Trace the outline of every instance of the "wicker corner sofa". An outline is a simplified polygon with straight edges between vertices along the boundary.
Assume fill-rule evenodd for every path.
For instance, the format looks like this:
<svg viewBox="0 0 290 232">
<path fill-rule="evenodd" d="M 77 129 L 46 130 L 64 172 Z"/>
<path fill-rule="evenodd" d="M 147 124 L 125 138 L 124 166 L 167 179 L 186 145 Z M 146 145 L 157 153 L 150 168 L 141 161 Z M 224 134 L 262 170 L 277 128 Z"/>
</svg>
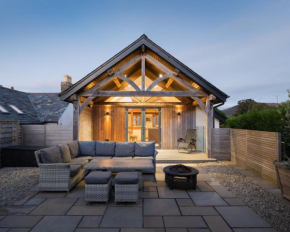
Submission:
<svg viewBox="0 0 290 232">
<path fill-rule="evenodd" d="M 39 150 L 35 152 L 36 160 L 38 164 L 40 172 L 38 191 L 66 191 L 68 192 L 76 185 L 87 175 L 89 171 L 82 168 L 92 160 L 99 159 L 123 159 L 130 164 L 130 160 L 141 163 L 144 159 L 152 161 L 152 169 L 144 170 L 144 173 L 151 173 L 155 174 L 156 170 L 156 156 L 158 153 L 155 149 L 155 142 L 112 142 L 90 141 L 73 141 L 66 144 L 62 144 Z"/>
</svg>

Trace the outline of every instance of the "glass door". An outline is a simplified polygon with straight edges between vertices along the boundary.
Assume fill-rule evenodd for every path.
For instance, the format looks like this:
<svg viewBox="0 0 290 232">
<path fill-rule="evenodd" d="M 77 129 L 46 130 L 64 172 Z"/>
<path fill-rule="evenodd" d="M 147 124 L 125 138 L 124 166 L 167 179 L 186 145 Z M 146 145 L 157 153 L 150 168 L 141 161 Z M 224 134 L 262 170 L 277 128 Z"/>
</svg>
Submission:
<svg viewBox="0 0 290 232">
<path fill-rule="evenodd" d="M 126 136 L 126 141 L 155 141 L 156 147 L 160 148 L 161 136 L 161 124 L 160 120 L 161 116 L 161 108 L 137 107 L 131 107 L 133 108 L 128 107 L 126 110 L 126 126 L 125 130 Z"/>
</svg>

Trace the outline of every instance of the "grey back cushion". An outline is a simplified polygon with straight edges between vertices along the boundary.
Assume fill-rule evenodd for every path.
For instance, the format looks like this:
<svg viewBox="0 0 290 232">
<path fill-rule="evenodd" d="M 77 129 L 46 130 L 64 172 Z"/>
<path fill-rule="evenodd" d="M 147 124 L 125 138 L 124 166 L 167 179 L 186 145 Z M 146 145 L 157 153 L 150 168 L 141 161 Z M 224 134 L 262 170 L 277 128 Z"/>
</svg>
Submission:
<svg viewBox="0 0 290 232">
<path fill-rule="evenodd" d="M 143 157 L 150 156 L 154 156 L 155 148 L 155 142 L 136 142 L 135 145 L 135 156 Z"/>
<path fill-rule="evenodd" d="M 52 147 L 51 147 L 43 149 L 40 151 L 42 163 L 62 163 L 62 158 L 60 148 L 58 146 L 54 146 Z"/>
<path fill-rule="evenodd" d="M 57 146 L 59 147 L 61 152 L 62 160 L 64 163 L 68 163 L 72 161 L 71 160 L 70 150 L 68 146 L 69 145 L 64 144 L 61 144 Z"/>
<path fill-rule="evenodd" d="M 104 142 L 96 141 L 96 156 L 114 156 L 115 154 L 115 142 Z"/>
<path fill-rule="evenodd" d="M 80 141 L 78 142 L 79 144 L 80 152 L 79 156 L 96 156 L 96 148 L 95 141 Z"/>
<path fill-rule="evenodd" d="M 79 145 L 77 141 L 73 141 L 71 142 L 70 142 L 67 144 L 70 150 L 71 157 L 72 159 L 77 157 L 78 155 L 79 157 Z"/>
<path fill-rule="evenodd" d="M 135 146 L 134 147 L 134 142 L 116 142 L 115 153 L 115 157 L 127 157 L 132 156 L 130 157 L 134 156 Z"/>
</svg>

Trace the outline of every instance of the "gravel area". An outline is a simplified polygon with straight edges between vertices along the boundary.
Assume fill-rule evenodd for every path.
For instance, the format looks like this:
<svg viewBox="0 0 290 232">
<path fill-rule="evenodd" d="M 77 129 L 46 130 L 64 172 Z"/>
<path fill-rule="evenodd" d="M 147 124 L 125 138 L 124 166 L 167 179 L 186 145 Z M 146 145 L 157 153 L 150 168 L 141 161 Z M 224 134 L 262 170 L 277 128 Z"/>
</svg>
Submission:
<svg viewBox="0 0 290 232">
<path fill-rule="evenodd" d="M 227 165 L 230 163 L 220 162 L 214 164 L 210 163 L 206 164 L 199 164 L 198 166 L 202 167 L 203 170 L 209 173 L 212 177 L 220 182 L 220 184 L 227 188 L 236 196 L 240 198 L 246 205 L 259 215 L 265 220 L 274 228 L 278 231 L 285 232 L 290 232 L 290 206 L 286 204 L 280 199 L 259 185 L 252 182 L 252 179 L 242 174 L 230 165 Z"/>
<path fill-rule="evenodd" d="M 39 174 L 39 169 L 37 168 L 1 168 L 0 171 L 0 206 L 7 205 L 11 204 L 14 201 L 21 195 L 27 192 L 32 188 L 38 184 Z"/>
</svg>

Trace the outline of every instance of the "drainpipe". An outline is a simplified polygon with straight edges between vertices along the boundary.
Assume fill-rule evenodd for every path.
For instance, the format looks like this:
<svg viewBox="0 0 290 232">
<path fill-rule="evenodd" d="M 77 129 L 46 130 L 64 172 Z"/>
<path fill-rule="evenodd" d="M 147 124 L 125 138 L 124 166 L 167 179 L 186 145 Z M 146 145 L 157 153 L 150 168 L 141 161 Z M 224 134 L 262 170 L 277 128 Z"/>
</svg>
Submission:
<svg viewBox="0 0 290 232">
<path fill-rule="evenodd" d="M 223 102 L 213 107 L 214 109 L 219 107 L 223 105 L 224 105 L 225 102 Z M 213 118 L 213 128 L 215 128 L 215 116 Z M 213 113 L 215 114 L 215 112 Z"/>
</svg>

